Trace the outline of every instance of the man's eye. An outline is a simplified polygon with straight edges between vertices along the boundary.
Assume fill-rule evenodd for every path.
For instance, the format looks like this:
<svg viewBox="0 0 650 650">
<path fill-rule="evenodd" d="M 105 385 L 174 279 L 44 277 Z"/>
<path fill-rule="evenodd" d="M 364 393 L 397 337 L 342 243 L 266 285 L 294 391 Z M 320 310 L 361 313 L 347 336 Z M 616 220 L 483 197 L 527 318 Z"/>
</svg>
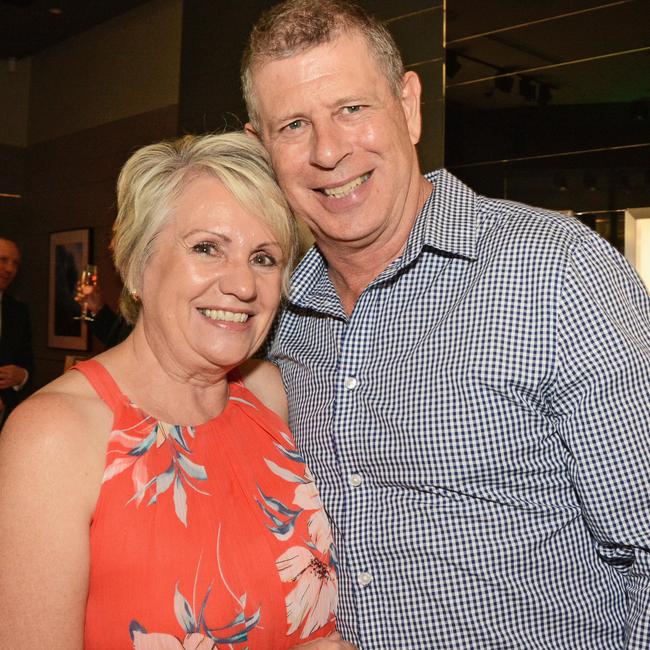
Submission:
<svg viewBox="0 0 650 650">
<path fill-rule="evenodd" d="M 295 120 L 287 124 L 285 128 L 289 130 L 297 130 L 303 126 L 303 121 L 301 120 Z"/>
<path fill-rule="evenodd" d="M 260 252 L 255 254 L 252 258 L 252 263 L 258 266 L 262 266 L 269 267 L 277 266 L 278 263 L 275 257 L 266 253 Z"/>
<path fill-rule="evenodd" d="M 347 106 L 343 109 L 345 113 L 350 114 L 359 112 L 362 108 L 361 105 L 354 105 L 350 106 Z"/>
</svg>

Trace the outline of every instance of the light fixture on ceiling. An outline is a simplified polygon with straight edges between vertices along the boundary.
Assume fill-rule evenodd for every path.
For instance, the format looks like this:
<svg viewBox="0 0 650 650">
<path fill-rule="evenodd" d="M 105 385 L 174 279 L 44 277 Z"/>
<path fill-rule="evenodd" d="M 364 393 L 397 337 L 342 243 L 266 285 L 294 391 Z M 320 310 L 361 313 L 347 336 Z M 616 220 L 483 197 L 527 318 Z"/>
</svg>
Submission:
<svg viewBox="0 0 650 650">
<path fill-rule="evenodd" d="M 633 120 L 640 122 L 647 121 L 650 117 L 650 101 L 645 101 L 641 100 L 639 101 L 635 101 L 631 106 L 631 111 Z"/>
<path fill-rule="evenodd" d="M 590 192 L 596 191 L 597 187 L 597 179 L 594 173 L 588 171 L 583 174 L 583 184 L 586 190 Z"/>
<path fill-rule="evenodd" d="M 48 8 L 48 11 L 49 15 L 58 16 L 62 15 L 63 11 L 61 7 L 55 6 Z"/>
<path fill-rule="evenodd" d="M 568 186 L 566 175 L 562 172 L 554 172 L 553 179 L 553 185 L 558 191 L 563 192 L 567 192 Z"/>
<path fill-rule="evenodd" d="M 514 84 L 514 76 L 496 76 L 494 79 L 494 85 L 496 89 L 500 91 L 505 93 L 509 93 L 512 91 Z M 498 75 L 505 75 L 507 71 L 499 69 L 498 71 Z"/>
<path fill-rule="evenodd" d="M 524 100 L 528 102 L 532 102 L 536 100 L 537 92 L 537 84 L 531 79 L 527 77 L 522 76 L 519 80 L 519 93 Z"/>
</svg>

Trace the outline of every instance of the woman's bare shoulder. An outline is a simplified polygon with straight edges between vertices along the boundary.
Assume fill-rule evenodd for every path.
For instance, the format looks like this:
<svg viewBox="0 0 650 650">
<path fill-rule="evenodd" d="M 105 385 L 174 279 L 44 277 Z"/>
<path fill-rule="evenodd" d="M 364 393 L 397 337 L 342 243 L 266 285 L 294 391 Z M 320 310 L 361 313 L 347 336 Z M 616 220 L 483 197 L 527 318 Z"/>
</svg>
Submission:
<svg viewBox="0 0 650 650">
<path fill-rule="evenodd" d="M 278 414 L 286 422 L 288 418 L 288 411 L 286 394 L 280 373 L 277 367 L 268 361 L 257 359 L 250 359 L 238 368 L 246 387 L 252 392 L 269 408 Z"/>
<path fill-rule="evenodd" d="M 58 451 L 58 456 L 68 453 L 74 454 L 84 450 L 103 448 L 112 423 L 112 413 L 95 392 L 81 373 L 74 371 L 69 371 L 35 393 L 17 407 L 12 413 L 4 427 L 0 439 L 4 445 L 18 446 L 24 452 L 30 451 L 35 452 L 51 447 Z"/>
<path fill-rule="evenodd" d="M 0 436 L 0 535 L 1 578 L 0 583 L 0 607 L 3 613 L 3 623 L 8 619 L 9 631 L 0 629 L 0 646 L 5 647 L 12 624 L 24 619 L 36 621 L 13 648 L 41 647 L 33 640 L 54 627 L 57 631 L 52 647 L 81 647 L 83 635 L 83 618 L 88 582 L 89 550 L 89 528 L 100 492 L 106 454 L 106 445 L 111 427 L 111 412 L 99 399 L 80 373 L 73 371 L 56 380 L 30 397 L 12 412 Z"/>
</svg>

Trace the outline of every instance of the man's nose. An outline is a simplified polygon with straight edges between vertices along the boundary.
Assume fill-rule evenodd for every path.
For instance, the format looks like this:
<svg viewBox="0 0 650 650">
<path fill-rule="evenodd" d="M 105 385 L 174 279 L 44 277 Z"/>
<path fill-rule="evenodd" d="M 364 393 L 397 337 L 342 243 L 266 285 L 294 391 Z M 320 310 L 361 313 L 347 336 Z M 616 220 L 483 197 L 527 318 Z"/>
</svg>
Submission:
<svg viewBox="0 0 650 650">
<path fill-rule="evenodd" d="M 349 139 L 349 135 L 342 128 L 332 121 L 325 121 L 317 125 L 313 124 L 312 135 L 310 161 L 313 165 L 326 169 L 334 169 L 352 150 L 352 146 Z"/>
</svg>

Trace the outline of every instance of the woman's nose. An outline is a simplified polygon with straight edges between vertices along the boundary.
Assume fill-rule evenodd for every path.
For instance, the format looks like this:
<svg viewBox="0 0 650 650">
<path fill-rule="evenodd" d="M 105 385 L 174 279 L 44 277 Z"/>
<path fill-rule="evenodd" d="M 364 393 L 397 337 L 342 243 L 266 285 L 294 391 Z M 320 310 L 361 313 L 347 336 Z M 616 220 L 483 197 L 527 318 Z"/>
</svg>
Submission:
<svg viewBox="0 0 650 650">
<path fill-rule="evenodd" d="M 232 262 L 224 268 L 219 281 L 219 286 L 222 293 L 234 296 L 240 300 L 248 302 L 254 299 L 257 294 L 257 286 L 256 277 L 254 271 L 246 259 L 246 262 Z"/>
</svg>

